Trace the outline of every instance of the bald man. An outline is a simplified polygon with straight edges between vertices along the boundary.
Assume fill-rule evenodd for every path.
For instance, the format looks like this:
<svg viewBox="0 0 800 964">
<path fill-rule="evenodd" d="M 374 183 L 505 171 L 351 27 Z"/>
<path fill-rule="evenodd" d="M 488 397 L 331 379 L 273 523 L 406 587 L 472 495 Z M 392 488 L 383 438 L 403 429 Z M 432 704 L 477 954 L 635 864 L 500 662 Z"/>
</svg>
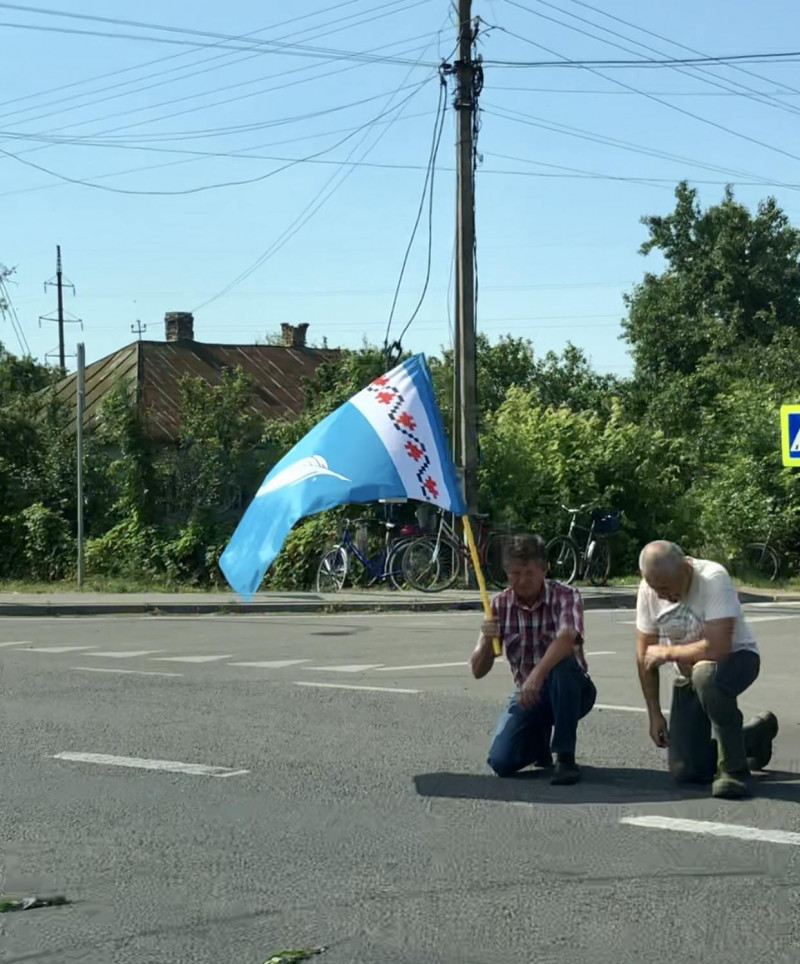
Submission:
<svg viewBox="0 0 800 964">
<path fill-rule="evenodd" d="M 712 782 L 713 796 L 735 800 L 750 795 L 750 770 L 764 769 L 770 759 L 779 723 L 773 713 L 763 713 L 745 726 L 736 699 L 756 680 L 761 666 L 757 643 L 743 616 L 736 589 L 725 568 L 711 561 L 687 558 L 678 545 L 660 540 L 646 546 L 640 556 L 641 581 L 637 602 L 637 659 L 639 676 L 649 716 L 651 738 L 658 747 L 669 747 L 669 770 L 678 782 Z M 668 729 L 659 702 L 659 667 L 670 661 L 676 668 Z"/>
</svg>

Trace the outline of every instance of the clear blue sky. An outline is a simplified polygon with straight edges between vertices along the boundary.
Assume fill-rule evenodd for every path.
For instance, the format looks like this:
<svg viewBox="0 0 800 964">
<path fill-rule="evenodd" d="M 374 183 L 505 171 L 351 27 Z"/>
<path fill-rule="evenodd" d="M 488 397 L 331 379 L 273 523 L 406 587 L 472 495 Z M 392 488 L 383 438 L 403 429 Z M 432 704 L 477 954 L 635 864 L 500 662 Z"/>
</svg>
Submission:
<svg viewBox="0 0 800 964">
<path fill-rule="evenodd" d="M 68 352 L 82 338 L 92 361 L 132 341 L 131 323 L 141 318 L 149 337 L 162 339 L 164 312 L 194 309 L 199 340 L 250 343 L 284 323 L 309 322 L 309 337 L 336 345 L 382 342 L 394 288 L 422 189 L 438 96 L 435 63 L 451 54 L 456 39 L 449 0 L 299 0 L 287 3 L 127 0 L 51 0 L 53 7 L 0 4 L 0 148 L 28 163 L 0 155 L 0 261 L 19 267 L 11 294 L 33 353 L 41 358 L 58 344 L 55 326 L 37 320 L 55 309 L 55 290 L 41 287 L 54 274 L 55 244 L 62 246 L 66 276 L 78 287 L 65 306 L 85 323 L 68 329 Z M 800 219 L 800 57 L 793 62 L 704 67 L 599 69 L 487 66 L 479 147 L 484 156 L 478 181 L 479 327 L 490 334 L 529 335 L 539 353 L 573 342 L 585 349 L 597 368 L 623 374 L 630 369 L 624 343 L 618 340 L 623 294 L 643 273 L 641 214 L 669 211 L 675 182 L 684 177 L 697 183 L 704 203 L 720 199 L 725 182 L 768 182 L 737 187 L 737 195 L 749 205 L 773 193 L 793 219 Z M 800 50 L 800 10 L 789 0 L 760 4 L 737 0 L 643 4 L 625 0 L 587 0 L 619 21 L 572 0 L 475 0 L 474 12 L 484 20 L 481 50 L 486 61 L 539 61 L 692 56 L 670 40 L 712 56 Z M 449 342 L 448 297 L 454 226 L 453 111 L 448 111 L 436 173 L 433 266 L 428 298 L 405 340 L 406 348 L 433 352 Z M 423 223 L 407 271 L 393 332 L 403 327 L 425 277 L 426 233 Z M 323 150 L 320 156 L 254 183 L 187 194 L 121 194 L 72 183 L 26 165 L 36 164 L 62 176 L 126 191 L 172 192 L 257 177 Z M 288 241 L 228 294 L 200 307 L 245 272 L 306 212 L 313 214 Z M 48 10 L 179 28 L 173 31 L 54 16 Z M 243 37 L 235 51 L 187 29 Z M 12 351 L 20 347 L 8 322 L 0 336 Z M 373 52 L 366 63 L 325 51 Z M 664 179 L 648 183 L 586 176 L 586 172 L 621 178 Z"/>
</svg>

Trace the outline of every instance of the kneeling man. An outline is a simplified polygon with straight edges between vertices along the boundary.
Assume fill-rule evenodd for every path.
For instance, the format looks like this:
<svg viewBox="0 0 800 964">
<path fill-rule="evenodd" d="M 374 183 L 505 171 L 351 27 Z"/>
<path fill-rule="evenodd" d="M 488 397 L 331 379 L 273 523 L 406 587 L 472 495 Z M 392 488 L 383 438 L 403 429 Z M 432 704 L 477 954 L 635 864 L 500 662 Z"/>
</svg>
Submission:
<svg viewBox="0 0 800 964">
<path fill-rule="evenodd" d="M 712 561 L 687 558 L 679 546 L 663 540 L 647 544 L 640 557 L 641 582 L 637 602 L 637 658 L 640 680 L 650 720 L 650 735 L 657 747 L 668 747 L 670 773 L 680 782 L 713 783 L 712 792 L 715 797 L 735 799 L 749 795 L 751 770 L 765 768 L 772 755 L 772 746 L 779 724 L 773 713 L 763 713 L 745 726 L 736 699 L 756 680 L 761 666 L 757 643 L 743 616 L 736 588 L 724 567 Z M 659 702 L 659 666 L 667 661 L 676 665 L 669 731 Z"/>
<path fill-rule="evenodd" d="M 575 761 L 577 722 L 590 711 L 596 698 L 596 689 L 588 675 L 583 649 L 583 610 L 579 591 L 569 586 L 546 579 L 545 544 L 539 535 L 515 536 L 505 548 L 504 561 L 509 588 L 492 599 L 493 618 L 484 622 L 471 662 L 472 673 L 478 680 L 490 671 L 494 662 L 493 637 L 501 640 L 517 687 L 500 719 L 492 741 L 488 763 L 498 776 L 509 776 L 530 765 L 552 767 L 552 751 L 557 761 L 551 783 L 558 785 L 569 785 L 579 781 L 579 771 Z"/>
</svg>

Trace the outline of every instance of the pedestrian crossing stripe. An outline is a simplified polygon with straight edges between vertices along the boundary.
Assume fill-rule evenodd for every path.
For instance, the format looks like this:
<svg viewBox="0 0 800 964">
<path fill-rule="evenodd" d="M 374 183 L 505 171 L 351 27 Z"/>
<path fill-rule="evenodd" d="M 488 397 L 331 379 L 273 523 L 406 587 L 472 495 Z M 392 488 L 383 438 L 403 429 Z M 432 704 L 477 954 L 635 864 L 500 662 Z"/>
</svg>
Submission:
<svg viewBox="0 0 800 964">
<path fill-rule="evenodd" d="M 791 466 L 800 467 L 800 404 L 786 404 L 781 406 L 780 414 L 781 422 L 782 461 L 784 466 Z"/>
</svg>

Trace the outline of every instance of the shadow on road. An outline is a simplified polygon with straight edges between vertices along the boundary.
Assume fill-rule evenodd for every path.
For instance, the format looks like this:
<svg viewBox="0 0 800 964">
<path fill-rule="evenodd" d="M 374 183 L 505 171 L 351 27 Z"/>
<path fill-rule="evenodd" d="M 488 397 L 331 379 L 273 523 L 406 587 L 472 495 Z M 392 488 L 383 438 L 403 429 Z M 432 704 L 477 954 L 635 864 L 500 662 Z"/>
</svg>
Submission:
<svg viewBox="0 0 800 964">
<path fill-rule="evenodd" d="M 709 796 L 711 787 L 699 785 L 686 786 L 676 785 L 665 771 L 642 768 L 611 767 L 605 768 L 582 766 L 582 782 L 573 787 L 555 787 L 550 785 L 548 770 L 530 770 L 509 778 L 501 778 L 488 774 L 450 773 L 444 772 L 417 775 L 414 779 L 416 790 L 421 796 L 457 799 L 478 799 L 494 801 L 563 805 L 652 803 L 704 798 Z M 758 796 L 800 803 L 800 774 L 773 770 L 756 778 L 755 791 Z"/>
</svg>

